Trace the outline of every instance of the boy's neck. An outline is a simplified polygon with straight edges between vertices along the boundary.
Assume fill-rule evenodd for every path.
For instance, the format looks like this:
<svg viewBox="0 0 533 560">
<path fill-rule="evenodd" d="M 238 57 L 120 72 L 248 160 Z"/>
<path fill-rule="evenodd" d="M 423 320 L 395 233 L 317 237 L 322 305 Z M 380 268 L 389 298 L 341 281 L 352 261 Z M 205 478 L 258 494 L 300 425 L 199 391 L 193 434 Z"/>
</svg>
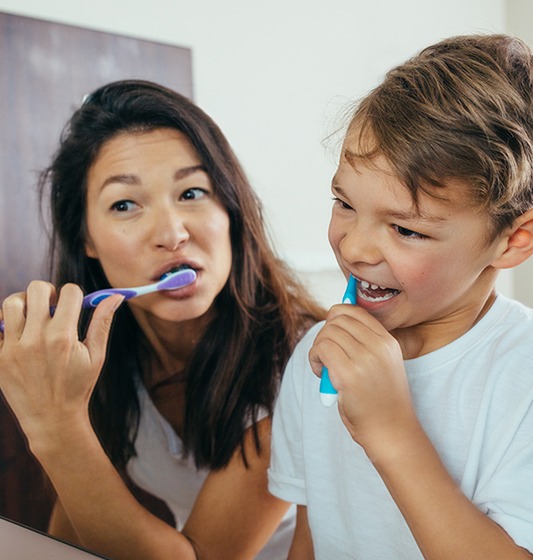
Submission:
<svg viewBox="0 0 533 560">
<path fill-rule="evenodd" d="M 404 360 L 417 358 L 437 350 L 443 347 L 464 335 L 486 314 L 493 304 L 496 298 L 496 292 L 493 288 L 483 300 L 479 301 L 479 305 L 470 307 L 453 316 L 441 321 L 421 324 L 396 330 L 391 332 L 400 344 Z"/>
</svg>

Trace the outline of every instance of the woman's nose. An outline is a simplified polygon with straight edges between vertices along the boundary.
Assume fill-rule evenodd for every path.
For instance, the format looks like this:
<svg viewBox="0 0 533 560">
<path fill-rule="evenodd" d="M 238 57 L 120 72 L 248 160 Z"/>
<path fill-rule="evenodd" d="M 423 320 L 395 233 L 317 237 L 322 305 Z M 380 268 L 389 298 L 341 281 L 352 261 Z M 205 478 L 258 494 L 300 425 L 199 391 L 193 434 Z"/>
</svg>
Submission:
<svg viewBox="0 0 533 560">
<path fill-rule="evenodd" d="M 179 211 L 174 208 L 167 207 L 160 210 L 154 215 L 153 233 L 153 241 L 157 247 L 171 251 L 175 250 L 189 239 L 190 235 L 188 227 L 183 215 Z"/>
</svg>

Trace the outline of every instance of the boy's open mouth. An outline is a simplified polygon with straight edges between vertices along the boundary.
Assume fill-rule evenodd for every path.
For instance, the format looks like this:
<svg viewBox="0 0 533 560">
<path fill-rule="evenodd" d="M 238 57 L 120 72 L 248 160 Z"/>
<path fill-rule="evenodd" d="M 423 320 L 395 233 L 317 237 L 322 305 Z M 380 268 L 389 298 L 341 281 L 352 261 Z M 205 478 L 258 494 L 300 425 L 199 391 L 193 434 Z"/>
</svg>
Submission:
<svg viewBox="0 0 533 560">
<path fill-rule="evenodd" d="M 379 302 L 388 300 L 400 293 L 399 290 L 376 285 L 360 279 L 357 289 L 357 297 L 369 302 Z"/>
</svg>

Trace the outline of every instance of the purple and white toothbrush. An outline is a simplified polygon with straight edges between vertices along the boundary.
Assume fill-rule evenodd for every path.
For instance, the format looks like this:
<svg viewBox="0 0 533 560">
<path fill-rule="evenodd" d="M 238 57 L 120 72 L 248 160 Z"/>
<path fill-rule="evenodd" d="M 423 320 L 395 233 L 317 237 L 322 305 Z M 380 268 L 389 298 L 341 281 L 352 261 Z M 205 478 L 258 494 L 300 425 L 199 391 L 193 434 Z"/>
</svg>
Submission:
<svg viewBox="0 0 533 560">
<path fill-rule="evenodd" d="M 94 308 L 104 299 L 112 295 L 117 294 L 123 295 L 125 300 L 158 291 L 167 290 L 172 290 L 184 287 L 192 283 L 196 278 L 196 272 L 192 269 L 187 268 L 165 274 L 158 282 L 148 285 L 132 288 L 110 288 L 96 291 L 84 297 L 82 303 L 82 308 Z M 0 332 L 4 332 L 4 321 L 0 320 Z M 52 315 L 55 308 L 53 307 L 50 311 Z"/>
</svg>

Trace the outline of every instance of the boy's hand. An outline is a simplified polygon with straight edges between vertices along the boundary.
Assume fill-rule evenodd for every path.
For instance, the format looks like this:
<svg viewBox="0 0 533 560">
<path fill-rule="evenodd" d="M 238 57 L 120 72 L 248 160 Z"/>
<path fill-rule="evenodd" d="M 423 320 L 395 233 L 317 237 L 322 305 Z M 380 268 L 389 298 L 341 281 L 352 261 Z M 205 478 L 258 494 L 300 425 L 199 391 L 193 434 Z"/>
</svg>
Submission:
<svg viewBox="0 0 533 560">
<path fill-rule="evenodd" d="M 310 364 L 315 374 L 320 377 L 323 365 L 328 368 L 330 378 L 338 393 L 338 406 L 341 417 L 353 439 L 365 448 L 396 437 L 405 427 L 405 422 L 416 422 L 403 362 L 402 352 L 398 343 L 375 318 L 362 308 L 350 305 L 335 305 L 329 311 L 326 323 L 319 332 L 309 353 Z"/>
</svg>

